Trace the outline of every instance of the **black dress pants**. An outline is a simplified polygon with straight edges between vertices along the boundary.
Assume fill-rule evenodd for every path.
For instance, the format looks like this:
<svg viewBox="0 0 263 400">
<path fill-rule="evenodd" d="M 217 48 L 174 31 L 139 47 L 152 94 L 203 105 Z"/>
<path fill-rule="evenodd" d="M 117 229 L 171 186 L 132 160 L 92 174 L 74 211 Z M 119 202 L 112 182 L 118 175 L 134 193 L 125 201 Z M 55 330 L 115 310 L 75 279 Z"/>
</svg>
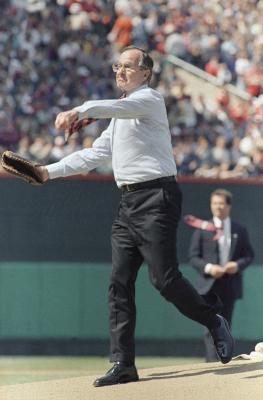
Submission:
<svg viewBox="0 0 263 400">
<path fill-rule="evenodd" d="M 130 192 L 123 192 L 117 216 L 112 228 L 112 270 L 109 288 L 109 312 L 110 334 L 110 358 L 111 362 L 122 361 L 130 364 L 134 363 L 135 353 L 134 335 L 136 319 L 135 290 L 135 283 L 138 271 L 144 260 L 148 265 L 150 281 L 164 298 L 176 306 L 186 316 L 206 326 L 211 326 L 215 318 L 215 311 L 205 301 L 182 275 L 178 268 L 176 245 L 176 231 L 181 212 L 181 192 L 176 181 L 159 184 Z"/>
</svg>

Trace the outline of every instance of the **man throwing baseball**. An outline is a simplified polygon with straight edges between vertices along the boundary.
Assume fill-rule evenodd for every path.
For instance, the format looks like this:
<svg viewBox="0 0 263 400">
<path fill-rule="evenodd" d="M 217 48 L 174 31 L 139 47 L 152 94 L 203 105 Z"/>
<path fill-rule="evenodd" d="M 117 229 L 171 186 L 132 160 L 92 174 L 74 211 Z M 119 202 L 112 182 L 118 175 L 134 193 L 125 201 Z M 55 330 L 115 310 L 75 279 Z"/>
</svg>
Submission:
<svg viewBox="0 0 263 400">
<path fill-rule="evenodd" d="M 134 335 L 136 318 L 135 295 L 135 283 L 138 271 L 144 260 L 148 264 L 150 281 L 165 299 L 173 304 L 186 316 L 206 326 L 212 335 L 216 349 L 221 361 L 225 363 L 230 362 L 233 351 L 233 341 L 226 320 L 213 310 L 182 275 L 178 268 L 176 245 L 176 233 L 181 211 L 181 193 L 176 180 L 176 168 L 173 156 L 165 103 L 162 95 L 148 86 L 152 73 L 153 61 L 146 51 L 133 47 L 128 47 L 121 53 L 118 63 L 113 65 L 117 85 L 125 96 L 121 99 L 88 101 L 76 108 L 59 114 L 55 122 L 56 128 L 70 134 L 77 122 L 88 118 L 95 119 L 112 118 L 109 126 L 93 144 L 92 148 L 78 151 L 51 165 L 38 168 L 44 180 L 73 175 L 90 171 L 112 157 L 114 177 L 121 192 L 120 207 L 112 228 L 112 269 L 109 287 L 110 359 L 115 364 L 104 376 L 97 379 L 94 383 L 96 387 L 135 381 L 139 380 L 135 364 L 135 346 Z"/>
</svg>

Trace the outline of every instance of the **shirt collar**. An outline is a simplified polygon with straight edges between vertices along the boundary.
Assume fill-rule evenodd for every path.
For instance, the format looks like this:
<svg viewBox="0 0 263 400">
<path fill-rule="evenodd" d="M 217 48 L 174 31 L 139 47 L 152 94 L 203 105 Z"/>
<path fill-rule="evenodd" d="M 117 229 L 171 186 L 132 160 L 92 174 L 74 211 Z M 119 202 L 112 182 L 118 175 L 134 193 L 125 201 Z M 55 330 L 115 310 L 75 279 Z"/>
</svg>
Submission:
<svg viewBox="0 0 263 400">
<path fill-rule="evenodd" d="M 221 219 L 217 218 L 219 217 L 214 216 L 213 219 L 214 224 L 216 227 L 220 227 L 222 226 L 222 222 L 223 222 L 224 226 L 230 225 L 230 218 L 228 217 L 222 221 Z"/>
<path fill-rule="evenodd" d="M 148 86 L 149 85 L 146 84 L 142 85 L 136 88 L 128 93 L 127 92 L 127 97 L 139 90 L 147 88 Z"/>
</svg>

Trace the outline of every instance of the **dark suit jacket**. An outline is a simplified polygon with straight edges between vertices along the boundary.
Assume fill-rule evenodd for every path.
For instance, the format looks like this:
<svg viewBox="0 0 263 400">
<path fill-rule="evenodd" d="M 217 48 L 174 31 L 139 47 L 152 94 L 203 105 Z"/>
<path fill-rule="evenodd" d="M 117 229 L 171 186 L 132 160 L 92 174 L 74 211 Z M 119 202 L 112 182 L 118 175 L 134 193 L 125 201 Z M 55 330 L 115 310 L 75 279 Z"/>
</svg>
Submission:
<svg viewBox="0 0 263 400">
<path fill-rule="evenodd" d="M 203 230 L 198 229 L 194 231 L 192 236 L 189 251 L 190 264 L 197 270 L 199 277 L 198 276 L 197 288 L 198 292 L 203 295 L 208 294 L 212 287 L 215 281 L 215 279 L 209 275 L 204 273 L 204 268 L 207 263 L 219 264 L 219 249 L 217 240 L 212 240 L 214 234 Z M 242 272 L 252 261 L 254 256 L 254 252 L 250 243 L 247 231 L 245 227 L 235 222 L 231 221 L 231 244 L 229 261 L 236 261 L 238 264 L 239 272 L 233 275 L 226 275 L 219 280 L 226 279 L 228 284 L 226 286 L 232 293 L 234 299 L 241 298 L 243 294 Z"/>
</svg>

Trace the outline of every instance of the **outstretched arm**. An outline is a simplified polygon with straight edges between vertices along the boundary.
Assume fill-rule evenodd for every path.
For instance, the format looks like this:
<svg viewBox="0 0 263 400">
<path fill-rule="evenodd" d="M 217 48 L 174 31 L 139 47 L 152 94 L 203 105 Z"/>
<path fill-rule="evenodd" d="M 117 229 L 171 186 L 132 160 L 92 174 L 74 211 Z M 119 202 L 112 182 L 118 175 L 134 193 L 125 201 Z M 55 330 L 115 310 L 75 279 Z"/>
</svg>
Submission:
<svg viewBox="0 0 263 400">
<path fill-rule="evenodd" d="M 100 137 L 95 140 L 92 147 L 83 149 L 79 151 L 73 153 L 65 157 L 58 162 L 53 164 L 47 165 L 44 169 L 44 174 L 50 179 L 75 175 L 88 172 L 98 167 L 111 158 L 112 155 L 110 139 L 112 126 L 113 122 L 111 122 L 107 130 L 102 133 Z"/>
</svg>

